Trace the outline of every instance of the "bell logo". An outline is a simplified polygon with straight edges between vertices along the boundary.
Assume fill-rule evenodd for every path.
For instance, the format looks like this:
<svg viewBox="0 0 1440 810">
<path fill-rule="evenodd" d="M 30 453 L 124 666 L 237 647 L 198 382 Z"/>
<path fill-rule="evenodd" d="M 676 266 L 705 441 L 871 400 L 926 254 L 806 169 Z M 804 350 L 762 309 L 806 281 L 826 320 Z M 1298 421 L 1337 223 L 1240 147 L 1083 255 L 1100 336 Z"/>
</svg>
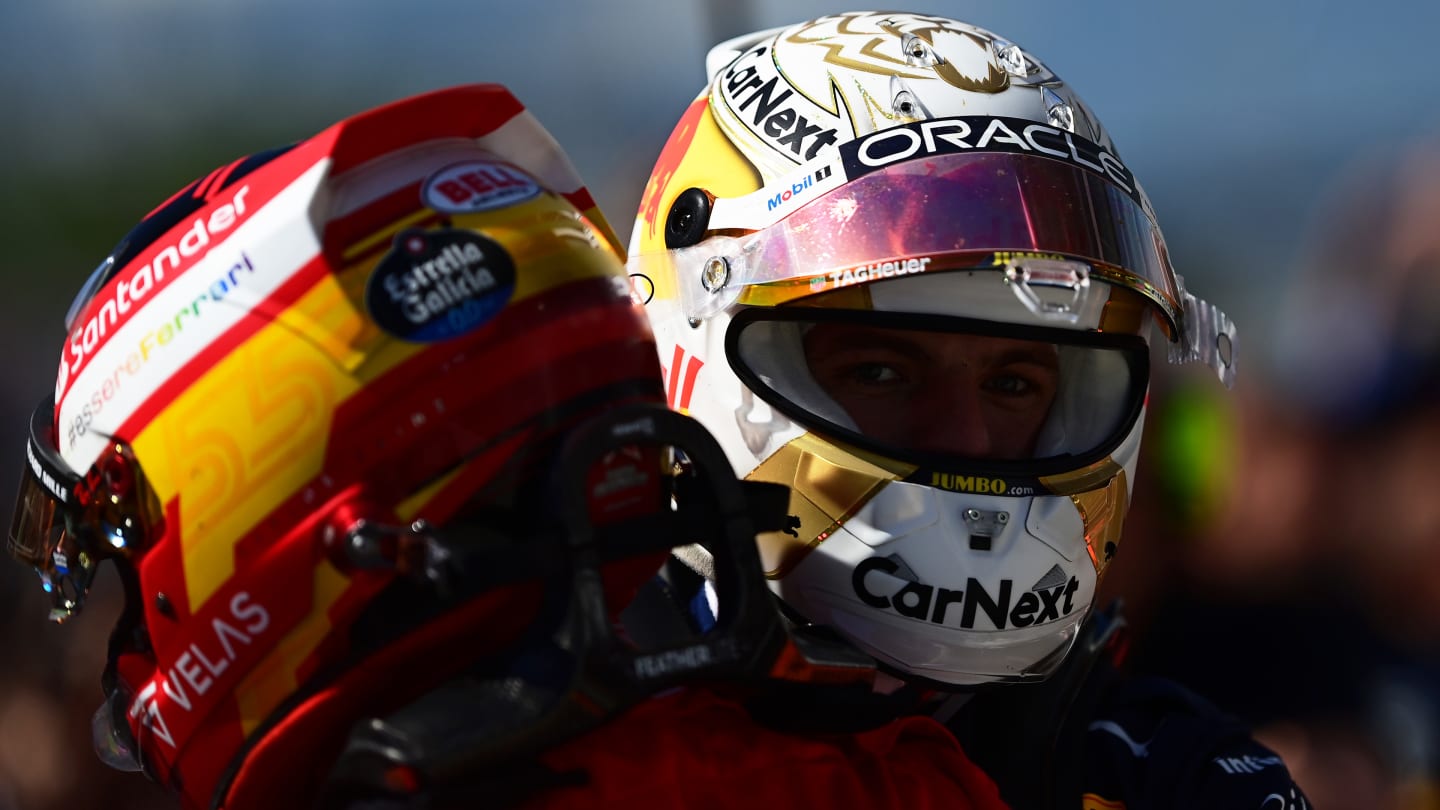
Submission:
<svg viewBox="0 0 1440 810">
<path fill-rule="evenodd" d="M 867 580 L 867 574 L 879 571 L 896 578 L 901 566 L 889 557 L 871 557 L 860 563 L 852 573 L 852 588 L 861 601 L 873 608 L 892 611 L 903 616 L 945 626 L 974 629 L 981 613 L 989 622 L 989 629 L 1002 630 L 1012 627 L 1019 628 L 1048 623 L 1069 615 L 1074 609 L 1073 597 L 1080 584 L 1074 575 L 1067 578 L 1058 565 L 1012 602 L 1014 583 L 1011 579 L 1000 579 L 997 594 L 992 594 L 977 578 L 968 578 L 962 591 L 909 581 L 892 594 L 877 592 Z M 949 608 L 959 605 L 960 615 L 957 623 Z"/>
<path fill-rule="evenodd" d="M 517 204 L 539 195 L 541 190 L 538 184 L 515 167 L 490 161 L 472 160 L 445 167 L 427 179 L 422 190 L 422 198 L 427 206 L 444 213 L 466 213 L 491 210 Z"/>
</svg>

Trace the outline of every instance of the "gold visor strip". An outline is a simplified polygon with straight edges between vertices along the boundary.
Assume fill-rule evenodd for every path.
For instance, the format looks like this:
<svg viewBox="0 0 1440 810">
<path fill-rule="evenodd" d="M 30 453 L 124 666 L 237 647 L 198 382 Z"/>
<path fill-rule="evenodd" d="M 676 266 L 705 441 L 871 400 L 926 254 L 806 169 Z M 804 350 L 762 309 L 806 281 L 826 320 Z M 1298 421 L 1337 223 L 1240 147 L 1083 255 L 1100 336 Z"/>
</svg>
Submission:
<svg viewBox="0 0 1440 810">
<path fill-rule="evenodd" d="M 1125 470 L 1121 469 L 1106 485 L 1100 488 L 1070 495 L 1082 519 L 1087 550 L 1095 568 L 1098 582 L 1114 556 L 1121 538 L 1124 518 L 1128 509 L 1128 489 Z"/>
<path fill-rule="evenodd" d="M 776 579 L 784 577 L 811 551 L 827 539 L 887 484 L 913 473 L 915 465 L 903 465 L 817 438 L 807 433 L 787 443 L 746 476 L 747 480 L 781 483 L 791 488 L 790 508 L 791 526 L 784 531 L 763 533 L 756 539 L 767 578 Z"/>
</svg>

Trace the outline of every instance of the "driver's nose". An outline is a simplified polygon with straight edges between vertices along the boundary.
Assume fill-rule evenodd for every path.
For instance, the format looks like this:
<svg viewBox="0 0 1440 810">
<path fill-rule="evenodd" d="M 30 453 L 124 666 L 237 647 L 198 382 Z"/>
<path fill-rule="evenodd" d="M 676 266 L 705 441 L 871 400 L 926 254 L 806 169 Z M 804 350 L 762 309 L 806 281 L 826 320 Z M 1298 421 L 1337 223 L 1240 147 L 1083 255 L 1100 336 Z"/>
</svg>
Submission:
<svg viewBox="0 0 1440 810">
<path fill-rule="evenodd" d="M 983 410 L 980 390 L 975 382 L 964 375 L 957 375 L 943 380 L 925 391 L 922 406 L 914 410 L 911 420 L 913 446 L 931 451 L 973 458 L 989 458 L 994 453 L 995 443 Z"/>
</svg>

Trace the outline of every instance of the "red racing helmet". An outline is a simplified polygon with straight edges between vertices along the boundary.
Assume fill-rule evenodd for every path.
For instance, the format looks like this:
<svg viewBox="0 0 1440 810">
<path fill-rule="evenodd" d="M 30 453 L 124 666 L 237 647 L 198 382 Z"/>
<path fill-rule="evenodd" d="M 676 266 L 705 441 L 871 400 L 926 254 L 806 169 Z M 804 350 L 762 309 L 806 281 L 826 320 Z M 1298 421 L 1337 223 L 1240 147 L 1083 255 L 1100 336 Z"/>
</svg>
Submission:
<svg viewBox="0 0 1440 810">
<path fill-rule="evenodd" d="M 631 297 L 616 239 L 561 149 L 522 104 L 499 85 L 473 85 L 413 97 L 348 118 L 292 146 L 241 158 L 191 183 L 145 218 L 90 278 L 71 308 L 54 393 L 35 411 L 8 551 L 37 570 L 58 622 L 81 610 L 101 562 L 114 561 L 128 598 L 112 641 L 95 741 L 108 763 L 143 770 L 178 790 L 187 807 L 291 805 L 312 793 L 360 713 L 401 705 L 525 633 L 547 598 L 533 583 L 567 548 L 554 524 L 578 510 L 598 525 L 667 511 L 661 460 L 655 450 L 626 443 L 649 424 L 627 408 L 663 407 L 664 393 L 651 330 Z M 550 497 L 567 438 L 597 418 L 613 420 L 608 450 L 583 462 L 583 498 L 568 512 Z M 620 573 L 605 577 L 607 599 L 616 605 L 659 565 L 665 549 L 638 549 Z"/>
</svg>

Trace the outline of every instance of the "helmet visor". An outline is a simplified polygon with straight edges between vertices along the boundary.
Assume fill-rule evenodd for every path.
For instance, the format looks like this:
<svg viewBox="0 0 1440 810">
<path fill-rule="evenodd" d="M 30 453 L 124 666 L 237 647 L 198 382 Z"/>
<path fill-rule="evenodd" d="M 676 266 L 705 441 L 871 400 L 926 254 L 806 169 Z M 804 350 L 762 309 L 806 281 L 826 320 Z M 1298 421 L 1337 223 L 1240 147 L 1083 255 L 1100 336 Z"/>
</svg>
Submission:
<svg viewBox="0 0 1440 810">
<path fill-rule="evenodd" d="M 750 235 L 715 240 L 671 252 L 677 271 L 691 317 L 702 317 L 733 302 L 771 306 L 796 298 L 867 281 L 961 267 L 1003 266 L 1013 258 L 1079 259 L 1091 265 L 1094 277 L 1139 291 L 1159 307 L 1172 328 L 1178 321 L 1180 298 L 1159 229 L 1138 199 L 1097 173 L 1051 158 L 1027 154 L 963 153 L 912 159 L 884 166 L 823 194 L 773 225 Z M 632 272 L 644 272 L 644 261 L 632 263 Z M 721 287 L 729 288 L 734 298 L 722 294 Z"/>
<path fill-rule="evenodd" d="M 867 311 L 751 308 L 737 316 L 727 336 L 727 352 L 738 375 L 761 398 L 806 427 L 894 460 L 940 469 L 981 469 L 1001 474 L 1038 476 L 1072 471 L 1102 458 L 1123 440 L 1138 419 L 1147 382 L 1148 352 L 1138 337 L 1007 325 L 950 317 Z"/>
<path fill-rule="evenodd" d="M 129 445 L 114 440 L 84 478 L 74 473 L 60 457 L 53 440 L 53 403 L 47 398 L 32 415 L 26 460 L 6 548 L 11 556 L 35 570 L 52 602 L 50 619 L 60 622 L 80 612 L 101 560 L 145 549 L 161 529 L 161 508 Z"/>
</svg>

